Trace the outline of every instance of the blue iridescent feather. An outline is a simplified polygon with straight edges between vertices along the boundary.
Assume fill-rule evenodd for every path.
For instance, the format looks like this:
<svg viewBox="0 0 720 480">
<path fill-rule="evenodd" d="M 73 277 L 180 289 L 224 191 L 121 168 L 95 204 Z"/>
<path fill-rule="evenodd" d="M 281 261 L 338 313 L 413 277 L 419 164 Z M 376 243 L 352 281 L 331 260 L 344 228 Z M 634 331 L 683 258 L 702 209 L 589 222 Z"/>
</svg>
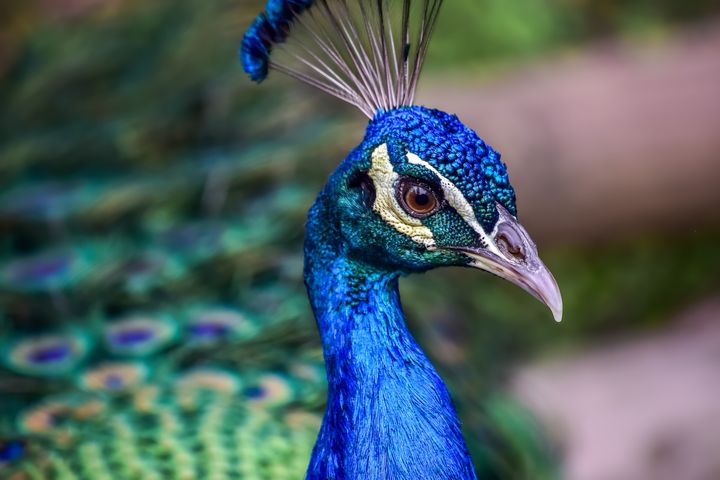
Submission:
<svg viewBox="0 0 720 480">
<path fill-rule="evenodd" d="M 313 0 L 268 0 L 265 11 L 257 16 L 245 35 L 241 45 L 240 56 L 242 65 L 253 81 L 262 82 L 268 75 L 270 56 L 274 45 L 281 43 L 287 39 L 291 25 L 294 19 L 313 4 Z"/>
<path fill-rule="evenodd" d="M 241 45 L 240 56 L 243 67 L 253 81 L 262 82 L 267 76 L 269 68 L 268 64 L 271 46 L 271 43 L 268 38 L 269 23 L 267 18 L 263 13 L 256 18 L 244 37 Z"/>
<path fill-rule="evenodd" d="M 0 464 L 4 463 L 8 463 L 12 462 L 21 458 L 25 451 L 25 447 L 23 443 L 17 440 L 9 441 L 4 443 L 0 443 Z"/>
</svg>

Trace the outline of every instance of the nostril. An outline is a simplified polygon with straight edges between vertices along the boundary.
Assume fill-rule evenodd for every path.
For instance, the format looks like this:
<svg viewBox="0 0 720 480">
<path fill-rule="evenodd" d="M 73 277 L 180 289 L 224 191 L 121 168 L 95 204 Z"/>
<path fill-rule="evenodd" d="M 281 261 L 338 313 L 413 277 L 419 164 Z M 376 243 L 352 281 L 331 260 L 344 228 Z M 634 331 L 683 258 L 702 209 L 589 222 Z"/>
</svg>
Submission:
<svg viewBox="0 0 720 480">
<path fill-rule="evenodd" d="M 497 234 L 497 241 L 502 250 L 503 250 L 514 257 L 518 260 L 525 260 L 526 257 L 522 241 L 516 233 L 512 231 L 503 231 Z"/>
</svg>

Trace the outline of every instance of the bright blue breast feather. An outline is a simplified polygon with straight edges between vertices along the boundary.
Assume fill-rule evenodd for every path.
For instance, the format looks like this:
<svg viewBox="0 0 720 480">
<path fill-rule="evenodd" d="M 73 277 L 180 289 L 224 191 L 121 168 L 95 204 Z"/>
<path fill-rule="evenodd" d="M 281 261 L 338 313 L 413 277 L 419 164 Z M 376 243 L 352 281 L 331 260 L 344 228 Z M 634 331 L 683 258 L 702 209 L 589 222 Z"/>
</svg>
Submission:
<svg viewBox="0 0 720 480">
<path fill-rule="evenodd" d="M 240 55 L 243 68 L 250 76 L 253 81 L 262 82 L 267 76 L 269 68 L 269 60 L 273 45 L 281 43 L 287 39 L 292 22 L 303 12 L 313 4 L 314 0 L 268 0 L 265 11 L 258 15 L 244 36 L 241 47 Z"/>
<path fill-rule="evenodd" d="M 379 113 L 369 125 L 364 143 L 369 150 L 382 143 L 388 143 L 415 154 L 435 167 L 443 175 L 456 185 L 473 207 L 480 223 L 487 231 L 491 231 L 497 221 L 498 215 L 495 202 L 501 204 L 513 215 L 517 214 L 514 190 L 509 181 L 506 165 L 500 160 L 500 154 L 487 145 L 474 131 L 464 125 L 456 116 L 437 110 L 414 106 Z"/>
<path fill-rule="evenodd" d="M 319 218 L 309 220 L 308 236 L 322 246 L 306 271 L 306 278 L 312 290 L 311 299 L 323 340 L 329 386 L 327 409 L 307 474 L 307 480 L 324 480 L 330 478 L 365 479 L 426 480 L 442 478 L 472 480 L 476 478 L 449 393 L 439 376 L 405 326 L 395 276 L 336 256 L 333 252 L 332 239 L 316 237 Z"/>
</svg>

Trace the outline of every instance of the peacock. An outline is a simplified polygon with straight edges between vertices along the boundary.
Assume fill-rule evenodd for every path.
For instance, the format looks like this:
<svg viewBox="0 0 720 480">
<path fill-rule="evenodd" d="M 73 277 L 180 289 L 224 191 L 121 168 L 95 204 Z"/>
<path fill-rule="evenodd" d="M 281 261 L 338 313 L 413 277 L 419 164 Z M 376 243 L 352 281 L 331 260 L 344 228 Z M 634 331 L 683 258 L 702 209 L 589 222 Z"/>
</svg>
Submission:
<svg viewBox="0 0 720 480">
<path fill-rule="evenodd" d="M 303 256 L 289 248 L 308 196 L 295 185 L 279 185 L 270 195 L 259 189 L 260 165 L 283 164 L 276 142 L 247 142 L 230 158 L 213 152 L 158 167 L 109 161 L 100 166 L 80 153 L 70 166 L 57 167 L 37 145 L 49 135 L 40 128 L 5 148 L 4 183 L 0 198 L 0 348 L 0 478 L 12 480 L 61 479 L 310 479 L 554 479 L 555 468 L 541 441 L 517 424 L 526 419 L 509 400 L 488 401 L 481 427 L 472 430 L 473 464 L 449 390 L 406 326 L 398 291 L 399 278 L 450 265 L 487 271 L 518 285 L 547 305 L 558 322 L 563 314 L 559 288 L 516 216 L 515 194 L 499 154 L 455 116 L 414 104 L 415 91 L 442 0 L 270 0 L 245 33 L 240 49 L 241 65 L 254 82 L 264 82 L 271 70 L 281 72 L 355 106 L 370 120 L 363 140 L 332 173 L 306 215 Z M 312 105 L 295 114 L 276 110 L 266 101 L 256 134 L 268 118 L 289 116 L 298 133 L 294 149 L 308 151 L 306 162 L 340 133 L 335 124 L 312 119 Z M 99 143 L 108 129 L 84 123 L 81 128 L 65 128 L 63 135 L 85 135 L 88 128 Z M 134 153 L 144 139 L 131 135 L 123 137 Z M 305 311 L 308 298 L 317 328 Z M 28 91 L 44 91 L 35 83 Z"/>
</svg>

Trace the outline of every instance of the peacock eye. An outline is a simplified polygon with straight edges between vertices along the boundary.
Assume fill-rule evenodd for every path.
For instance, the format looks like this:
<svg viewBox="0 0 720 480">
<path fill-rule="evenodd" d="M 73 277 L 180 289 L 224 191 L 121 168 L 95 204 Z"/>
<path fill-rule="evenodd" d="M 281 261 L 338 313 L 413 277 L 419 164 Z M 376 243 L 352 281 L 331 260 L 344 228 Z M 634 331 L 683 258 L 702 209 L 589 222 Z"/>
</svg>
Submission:
<svg viewBox="0 0 720 480">
<path fill-rule="evenodd" d="M 417 218 L 424 218 L 436 212 L 440 206 L 440 202 L 439 197 L 432 188 L 428 185 L 413 179 L 405 179 L 400 182 L 398 190 L 398 195 L 401 205 L 407 213 Z"/>
</svg>

